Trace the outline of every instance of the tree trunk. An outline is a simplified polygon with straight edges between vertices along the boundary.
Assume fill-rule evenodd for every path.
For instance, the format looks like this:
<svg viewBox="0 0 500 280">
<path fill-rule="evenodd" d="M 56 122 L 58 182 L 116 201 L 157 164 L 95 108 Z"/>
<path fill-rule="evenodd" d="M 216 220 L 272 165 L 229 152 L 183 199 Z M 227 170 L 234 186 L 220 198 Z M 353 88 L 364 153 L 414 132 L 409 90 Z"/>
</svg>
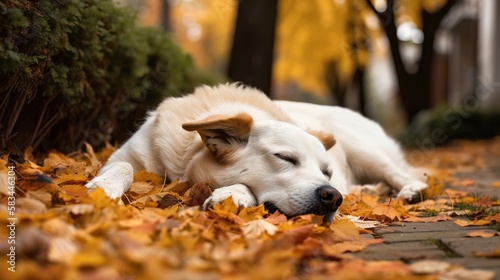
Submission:
<svg viewBox="0 0 500 280">
<path fill-rule="evenodd" d="M 428 12 L 422 9 L 422 31 L 424 34 L 424 40 L 421 46 L 421 55 L 418 64 L 418 70 L 414 73 L 409 73 L 406 69 L 399 48 L 399 40 L 397 36 L 397 31 L 394 5 L 396 0 L 387 0 L 387 10 L 381 12 L 377 11 L 370 0 L 365 1 L 372 10 L 376 14 L 386 33 L 389 43 L 399 86 L 399 94 L 402 105 L 406 113 L 407 121 L 411 122 L 420 111 L 431 108 L 432 104 L 431 87 L 431 81 L 432 65 L 434 57 L 434 44 L 436 32 L 442 20 L 457 0 L 448 0 L 445 5 L 435 12 Z"/>
<path fill-rule="evenodd" d="M 228 68 L 228 75 L 230 79 L 255 87 L 270 95 L 272 79 L 272 68 L 276 18 L 277 14 L 278 0 L 250 0 L 248 1 L 239 1 L 236 25 L 234 33 L 233 42 Z"/>
</svg>

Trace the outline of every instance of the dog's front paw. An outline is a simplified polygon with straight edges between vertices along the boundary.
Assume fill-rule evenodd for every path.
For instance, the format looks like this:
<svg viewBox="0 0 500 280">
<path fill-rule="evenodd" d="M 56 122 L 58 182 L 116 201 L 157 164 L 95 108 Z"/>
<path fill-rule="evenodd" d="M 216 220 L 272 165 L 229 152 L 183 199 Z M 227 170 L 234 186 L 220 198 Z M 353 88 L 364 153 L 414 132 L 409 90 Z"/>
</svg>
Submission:
<svg viewBox="0 0 500 280">
<path fill-rule="evenodd" d="M 417 203 L 423 200 L 424 196 L 422 191 L 426 188 L 427 188 L 427 184 L 417 181 L 404 186 L 401 190 L 398 195 L 398 198 L 400 198 L 404 200 L 408 203 Z"/>
<path fill-rule="evenodd" d="M 132 166 L 128 163 L 122 162 L 117 162 L 104 167 L 101 171 L 99 175 L 85 185 L 89 190 L 91 190 L 97 187 L 102 188 L 109 197 L 113 199 L 122 196 L 124 192 L 128 190 L 133 181 L 134 174 Z"/>
<path fill-rule="evenodd" d="M 247 187 L 243 185 L 239 184 L 220 188 L 214 190 L 211 196 L 207 198 L 203 205 L 203 209 L 206 210 L 212 206 L 220 203 L 229 197 L 233 197 L 232 198 L 235 204 L 239 207 L 251 207 L 257 204 L 255 197 L 251 194 Z"/>
</svg>

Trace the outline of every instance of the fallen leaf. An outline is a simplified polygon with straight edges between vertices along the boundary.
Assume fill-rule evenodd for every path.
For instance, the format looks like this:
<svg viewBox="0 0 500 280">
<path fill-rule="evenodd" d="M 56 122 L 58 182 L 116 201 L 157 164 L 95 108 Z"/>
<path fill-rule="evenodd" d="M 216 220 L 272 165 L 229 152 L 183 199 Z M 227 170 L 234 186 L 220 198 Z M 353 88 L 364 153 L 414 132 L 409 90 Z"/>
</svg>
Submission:
<svg viewBox="0 0 500 280">
<path fill-rule="evenodd" d="M 385 203 L 376 205 L 371 212 L 371 217 L 378 219 L 376 220 L 386 221 L 401 220 L 408 215 L 407 211 L 402 204 L 401 200 L 391 200 Z"/>
<path fill-rule="evenodd" d="M 490 221 L 486 220 L 476 220 L 472 221 L 458 220 L 454 220 L 454 223 L 458 225 L 463 227 L 470 226 L 481 226 L 486 225 L 490 223 Z"/>
<path fill-rule="evenodd" d="M 500 223 L 500 213 L 497 214 L 493 216 L 489 216 L 484 218 L 486 220 L 498 223 Z"/>
<path fill-rule="evenodd" d="M 85 184 L 88 180 L 87 176 L 86 176 L 82 174 L 64 174 L 59 177 L 54 179 L 53 182 L 59 185 L 70 184 L 81 184 L 81 185 Z"/>
<path fill-rule="evenodd" d="M 474 186 L 476 184 L 475 180 L 469 179 L 465 179 L 459 182 L 458 183 L 459 186 L 467 187 Z"/>
<path fill-rule="evenodd" d="M 134 182 L 145 182 L 149 183 L 153 185 L 162 185 L 164 181 L 164 178 L 157 174 L 148 172 L 144 170 L 143 170 L 134 174 Z"/>
<path fill-rule="evenodd" d="M 48 259 L 53 262 L 60 263 L 69 264 L 73 256 L 77 253 L 79 249 L 75 242 L 71 238 L 67 237 L 55 237 L 50 239 L 49 246 L 49 250 L 47 255 Z"/>
<path fill-rule="evenodd" d="M 486 253 L 473 253 L 473 255 L 478 257 L 495 258 L 500 258 L 500 247 L 492 252 Z"/>
<path fill-rule="evenodd" d="M 333 232 L 335 236 L 335 238 L 339 240 L 340 241 L 348 241 L 359 240 L 361 237 L 359 233 L 358 229 L 355 224 L 348 219 L 336 219 L 331 223 L 330 228 Z"/>
<path fill-rule="evenodd" d="M 199 183 L 194 185 L 190 188 L 186 190 L 183 196 L 187 198 L 185 202 L 187 206 L 201 206 L 207 198 L 211 196 L 212 192 L 211 187 L 210 189 L 209 184 L 205 183 Z"/>
<path fill-rule="evenodd" d="M 270 236 L 274 236 L 276 233 L 278 229 L 276 226 L 269 222 L 265 220 L 261 219 L 257 219 L 243 224 L 243 228 L 242 229 L 244 234 L 246 238 L 250 238 L 250 239 L 258 237 L 265 233 L 269 235 Z"/>
<path fill-rule="evenodd" d="M 421 260 L 423 261 L 418 261 L 410 265 L 410 269 L 413 273 L 420 274 L 428 274 L 441 273 L 445 272 L 450 269 L 452 265 L 449 263 L 443 261 L 433 260 Z"/>
<path fill-rule="evenodd" d="M 436 222 L 449 220 L 453 220 L 448 215 L 442 214 L 438 214 L 437 216 L 429 217 L 410 217 L 403 220 L 405 222 L 425 222 L 423 223 Z"/>
<path fill-rule="evenodd" d="M 44 212 L 47 208 L 45 204 L 40 201 L 36 199 L 30 198 L 25 198 L 21 197 L 16 199 L 16 208 L 18 208 L 20 213 L 31 214 L 35 214 Z"/>
<path fill-rule="evenodd" d="M 500 233 L 496 231 L 478 230 L 480 231 L 472 231 L 467 233 L 467 236 L 472 237 L 477 237 L 488 238 L 492 237 L 496 235 L 500 235 Z"/>
<path fill-rule="evenodd" d="M 487 196 L 478 200 L 471 204 L 474 206 L 482 208 L 490 208 L 492 206 L 492 202 L 489 196 Z"/>
<path fill-rule="evenodd" d="M 496 272 L 491 271 L 475 269 L 471 270 L 469 270 L 462 268 L 456 268 L 458 269 L 451 270 L 445 273 L 441 274 L 439 279 L 455 279 L 462 280 L 460 279 L 467 280 L 465 279 L 484 280 L 490 280 L 494 279 L 495 273 Z"/>
<path fill-rule="evenodd" d="M 373 228 L 377 227 L 384 226 L 381 222 L 377 221 L 372 221 L 364 220 L 360 217 L 348 215 L 344 215 L 343 218 L 347 218 L 348 219 L 356 225 L 356 227 L 366 229 Z"/>
<path fill-rule="evenodd" d="M 434 176 L 428 175 L 426 184 L 427 182 L 428 187 L 424 189 L 424 193 L 423 195 L 425 199 L 430 199 L 443 193 L 444 188 L 442 180 L 441 180 Z"/>
<path fill-rule="evenodd" d="M 278 225 L 283 223 L 287 221 L 287 217 L 283 214 L 278 212 L 279 211 L 275 211 L 274 213 L 265 218 L 265 220 L 275 225 Z"/>
</svg>

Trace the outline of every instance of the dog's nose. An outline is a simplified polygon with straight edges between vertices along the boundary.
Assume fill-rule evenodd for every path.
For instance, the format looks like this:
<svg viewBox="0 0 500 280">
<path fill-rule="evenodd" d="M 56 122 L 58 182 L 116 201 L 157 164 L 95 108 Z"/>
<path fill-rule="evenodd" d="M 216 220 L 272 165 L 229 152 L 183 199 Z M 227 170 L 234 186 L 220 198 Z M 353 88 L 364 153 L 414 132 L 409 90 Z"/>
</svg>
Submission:
<svg viewBox="0 0 500 280">
<path fill-rule="evenodd" d="M 317 190 L 317 194 L 323 206 L 324 207 L 331 210 L 332 211 L 336 211 L 340 206 L 342 203 L 343 199 L 342 195 L 339 191 L 332 187 L 328 185 L 322 185 L 324 186 L 320 186 Z"/>
</svg>

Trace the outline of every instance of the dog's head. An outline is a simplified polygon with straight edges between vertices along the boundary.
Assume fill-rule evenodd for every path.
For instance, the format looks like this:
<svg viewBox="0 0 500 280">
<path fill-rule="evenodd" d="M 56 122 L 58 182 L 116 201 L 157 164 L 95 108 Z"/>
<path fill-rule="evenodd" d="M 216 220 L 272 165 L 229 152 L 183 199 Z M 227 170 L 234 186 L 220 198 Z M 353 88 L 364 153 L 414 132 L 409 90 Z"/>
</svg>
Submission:
<svg viewBox="0 0 500 280">
<path fill-rule="evenodd" d="M 326 151 L 335 144 L 335 140 L 331 134 L 319 132 L 307 132 L 289 123 L 269 120 L 263 121 L 254 121 L 252 117 L 243 113 L 233 116 L 214 115 L 195 122 L 186 123 L 182 126 L 185 130 L 198 132 L 206 149 L 193 157 L 188 167 L 187 173 L 189 179 L 195 182 L 202 181 L 212 181 L 215 187 L 221 187 L 236 184 L 244 184 L 249 188 L 259 203 L 264 203 L 269 210 L 278 210 L 288 216 L 292 216 L 311 213 L 325 216 L 325 220 L 332 220 L 336 211 L 342 202 L 342 195 L 329 183 L 332 173 L 330 160 Z"/>
</svg>

